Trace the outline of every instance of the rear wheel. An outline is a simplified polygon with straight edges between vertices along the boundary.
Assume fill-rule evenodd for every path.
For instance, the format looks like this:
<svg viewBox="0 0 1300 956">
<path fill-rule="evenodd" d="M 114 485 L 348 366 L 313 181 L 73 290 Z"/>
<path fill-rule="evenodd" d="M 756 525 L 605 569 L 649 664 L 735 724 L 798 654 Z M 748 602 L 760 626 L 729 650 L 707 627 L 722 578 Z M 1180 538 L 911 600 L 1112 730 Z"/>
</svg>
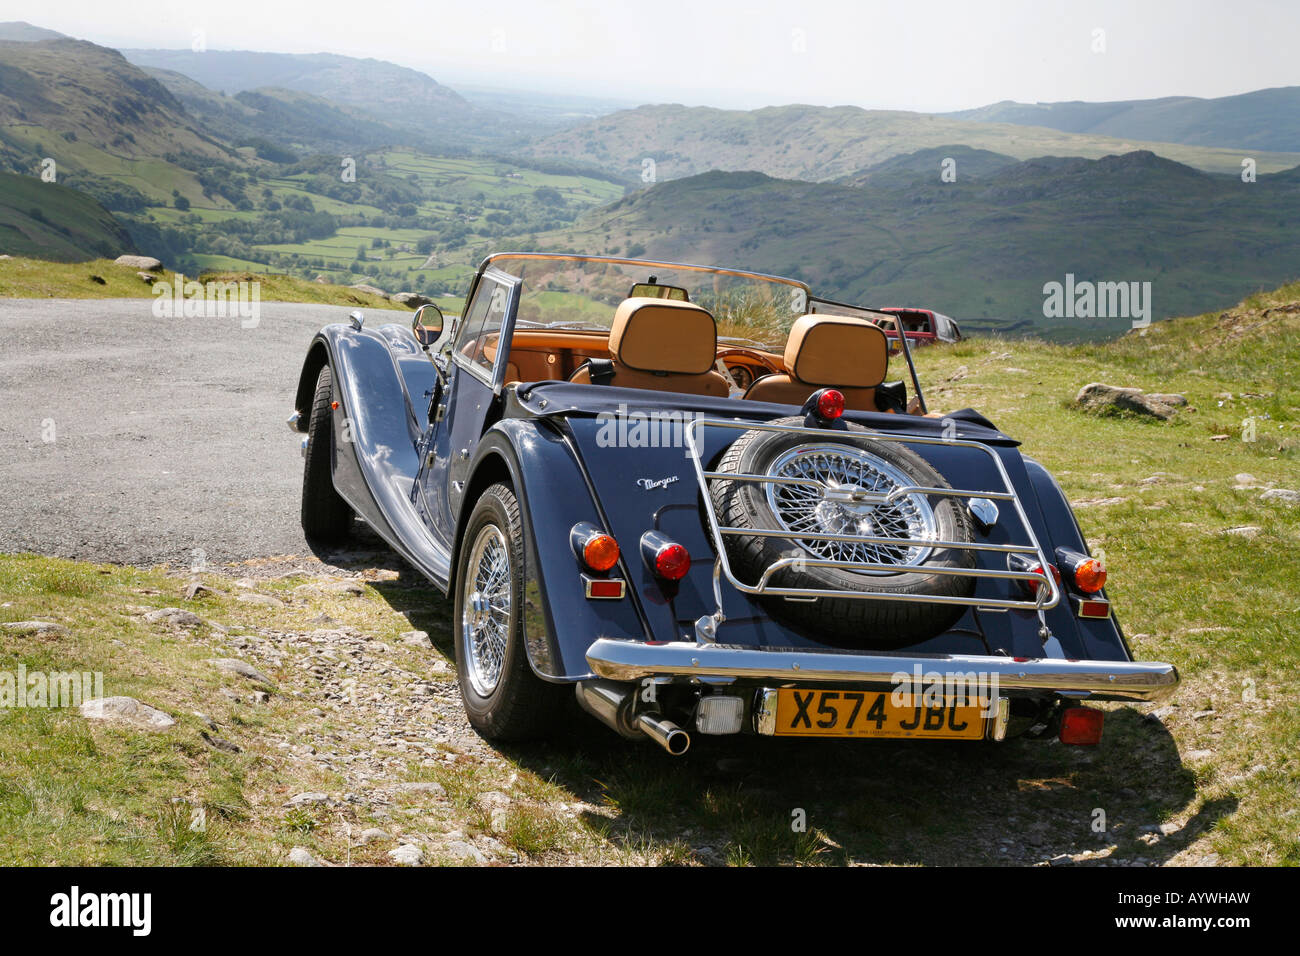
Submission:
<svg viewBox="0 0 1300 956">
<path fill-rule="evenodd" d="M 550 729 L 566 697 L 564 686 L 545 682 L 534 673 L 528 660 L 523 631 L 523 583 L 525 579 L 524 533 L 517 500 L 510 486 L 500 483 L 489 486 L 478 500 L 467 523 L 457 565 L 453 622 L 456 632 L 456 663 L 464 705 L 471 725 L 486 738 L 507 741 L 541 737 Z"/>
<path fill-rule="evenodd" d="M 305 456 L 301 508 L 301 526 L 308 539 L 327 544 L 338 543 L 349 537 L 353 515 L 351 508 L 335 489 L 332 478 L 333 439 L 332 374 L 329 365 L 320 369 L 312 405 Z"/>
</svg>

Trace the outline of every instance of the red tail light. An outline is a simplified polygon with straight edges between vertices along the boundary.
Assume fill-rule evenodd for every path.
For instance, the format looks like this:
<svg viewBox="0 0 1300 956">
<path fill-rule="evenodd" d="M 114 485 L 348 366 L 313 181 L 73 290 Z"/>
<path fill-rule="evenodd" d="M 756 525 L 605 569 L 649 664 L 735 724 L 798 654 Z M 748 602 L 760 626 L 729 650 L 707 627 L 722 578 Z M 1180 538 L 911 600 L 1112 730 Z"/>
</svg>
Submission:
<svg viewBox="0 0 1300 956">
<path fill-rule="evenodd" d="M 835 389 L 823 389 L 817 399 L 817 411 L 820 416 L 826 419 L 836 419 L 842 415 L 845 408 L 845 397 L 842 392 Z"/>
<path fill-rule="evenodd" d="M 658 531 L 648 531 L 641 537 L 641 549 L 644 560 L 657 576 L 667 581 L 674 582 L 681 580 L 690 569 L 691 559 L 687 549 Z"/>
<path fill-rule="evenodd" d="M 1098 709 L 1083 707 L 1071 707 L 1065 709 L 1062 714 L 1059 737 L 1062 744 L 1090 746 L 1099 744 L 1103 732 L 1104 712 Z"/>
</svg>

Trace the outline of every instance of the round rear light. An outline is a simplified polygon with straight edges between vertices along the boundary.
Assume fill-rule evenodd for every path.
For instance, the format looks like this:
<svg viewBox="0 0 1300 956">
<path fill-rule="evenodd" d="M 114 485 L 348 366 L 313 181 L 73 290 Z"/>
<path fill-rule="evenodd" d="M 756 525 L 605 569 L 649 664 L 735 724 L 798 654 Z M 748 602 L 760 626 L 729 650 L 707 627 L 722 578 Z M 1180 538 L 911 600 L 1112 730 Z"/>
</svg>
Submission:
<svg viewBox="0 0 1300 956">
<path fill-rule="evenodd" d="M 1096 593 L 1104 587 L 1107 575 L 1103 562 L 1095 558 L 1088 558 L 1076 566 L 1073 571 L 1074 582 L 1079 589 L 1087 593 Z"/>
<path fill-rule="evenodd" d="M 592 571 L 603 572 L 610 570 L 617 562 L 619 558 L 619 546 L 612 536 L 602 533 L 598 533 L 588 538 L 582 549 L 582 560 Z"/>
<path fill-rule="evenodd" d="M 817 403 L 818 414 L 825 419 L 836 419 L 843 414 L 845 407 L 845 398 L 842 392 L 835 389 L 824 389 L 818 398 Z"/>
<path fill-rule="evenodd" d="M 656 553 L 654 563 L 654 568 L 657 575 L 669 581 L 678 581 L 684 577 L 689 570 L 691 563 L 691 559 L 688 552 L 682 545 L 674 543 L 665 546 Z"/>
<path fill-rule="evenodd" d="M 1048 568 L 1052 577 L 1059 589 L 1061 582 L 1061 573 L 1058 567 L 1054 564 L 1049 564 Z M 1028 588 L 1031 594 L 1037 597 L 1038 589 L 1041 583 L 1036 580 L 1027 580 L 1023 582 Z M 1043 574 L 1044 572 L 1041 564 L 1035 563 L 1032 567 L 1028 569 L 1031 573 L 1039 574 Z"/>
</svg>

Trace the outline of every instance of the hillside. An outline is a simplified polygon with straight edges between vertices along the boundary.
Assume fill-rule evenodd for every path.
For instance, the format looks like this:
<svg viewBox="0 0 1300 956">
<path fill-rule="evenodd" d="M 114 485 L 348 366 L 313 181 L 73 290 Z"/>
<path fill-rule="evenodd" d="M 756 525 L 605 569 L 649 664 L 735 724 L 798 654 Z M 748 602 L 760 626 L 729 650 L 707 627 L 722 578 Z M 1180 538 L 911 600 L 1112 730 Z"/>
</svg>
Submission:
<svg viewBox="0 0 1300 956">
<path fill-rule="evenodd" d="M 0 22 L 0 41 L 31 42 L 38 42 L 42 40 L 66 38 L 64 34 L 44 28 L 38 27 L 23 21 Z"/>
<path fill-rule="evenodd" d="M 56 261 L 82 261 L 100 257 L 115 258 L 119 255 L 136 251 L 124 227 L 94 199 L 76 190 L 45 182 L 35 177 L 0 172 L 0 255 L 27 256 Z"/>
<path fill-rule="evenodd" d="M 826 181 L 850 176 L 898 155 L 953 143 L 1023 159 L 1050 154 L 1092 158 L 1144 149 L 1199 169 L 1240 173 L 1241 151 L 1123 139 L 1001 123 L 978 124 L 937 115 L 843 107 L 785 106 L 745 111 L 671 105 L 655 105 L 620 111 L 537 140 L 523 149 L 527 155 L 563 158 L 591 163 L 641 182 L 645 160 L 653 159 L 657 181 L 681 178 L 714 169 L 728 171 L 757 170 L 778 178 Z M 1256 154 L 1260 171 L 1271 172 L 1300 165 L 1300 150 L 1293 154 Z"/>
<path fill-rule="evenodd" d="M 1291 152 L 1300 151 L 1300 85 L 1254 91 L 1220 98 L 1170 97 L 1157 99 L 1108 102 L 1063 102 L 1030 104 L 1006 101 L 980 108 L 946 114 L 947 117 L 981 123 L 998 123 L 1051 128 L 1070 133 L 1151 140 L 1200 146 L 1238 146 L 1244 148 Z"/>
<path fill-rule="evenodd" d="M 1300 272 L 1300 182 L 1295 173 L 1265 176 L 1249 186 L 1231 177 L 1211 176 L 1145 152 L 1096 160 L 1047 158 L 1014 164 L 985 177 L 940 183 L 935 166 L 913 178 L 883 177 L 857 187 L 773 179 L 762 174 L 714 172 L 660 184 L 588 214 L 577 227 L 538 238 L 547 249 L 635 254 L 678 260 L 729 264 L 802 278 L 824 294 L 864 303 L 928 306 L 985 328 L 1027 324 L 1052 339 L 1085 339 L 1111 336 L 1131 326 L 1128 319 L 1045 319 L 1043 284 L 1064 281 L 1067 273 L 1092 282 L 1152 282 L 1152 319 L 1233 303 L 1253 290 L 1275 286 Z"/>
</svg>

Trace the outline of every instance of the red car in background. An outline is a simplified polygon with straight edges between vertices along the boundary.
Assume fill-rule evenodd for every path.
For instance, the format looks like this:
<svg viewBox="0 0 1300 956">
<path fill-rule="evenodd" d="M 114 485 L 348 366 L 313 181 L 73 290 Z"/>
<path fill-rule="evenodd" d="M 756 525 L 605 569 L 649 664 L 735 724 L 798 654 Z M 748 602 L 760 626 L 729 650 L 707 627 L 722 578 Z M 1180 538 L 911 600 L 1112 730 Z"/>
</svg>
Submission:
<svg viewBox="0 0 1300 956">
<path fill-rule="evenodd" d="M 886 307 L 876 310 L 897 315 L 910 344 L 918 346 L 938 342 L 956 342 L 961 340 L 963 336 L 957 323 L 950 317 L 932 310 L 900 307 Z M 879 323 L 889 336 L 897 336 L 896 332 L 891 323 Z"/>
</svg>

